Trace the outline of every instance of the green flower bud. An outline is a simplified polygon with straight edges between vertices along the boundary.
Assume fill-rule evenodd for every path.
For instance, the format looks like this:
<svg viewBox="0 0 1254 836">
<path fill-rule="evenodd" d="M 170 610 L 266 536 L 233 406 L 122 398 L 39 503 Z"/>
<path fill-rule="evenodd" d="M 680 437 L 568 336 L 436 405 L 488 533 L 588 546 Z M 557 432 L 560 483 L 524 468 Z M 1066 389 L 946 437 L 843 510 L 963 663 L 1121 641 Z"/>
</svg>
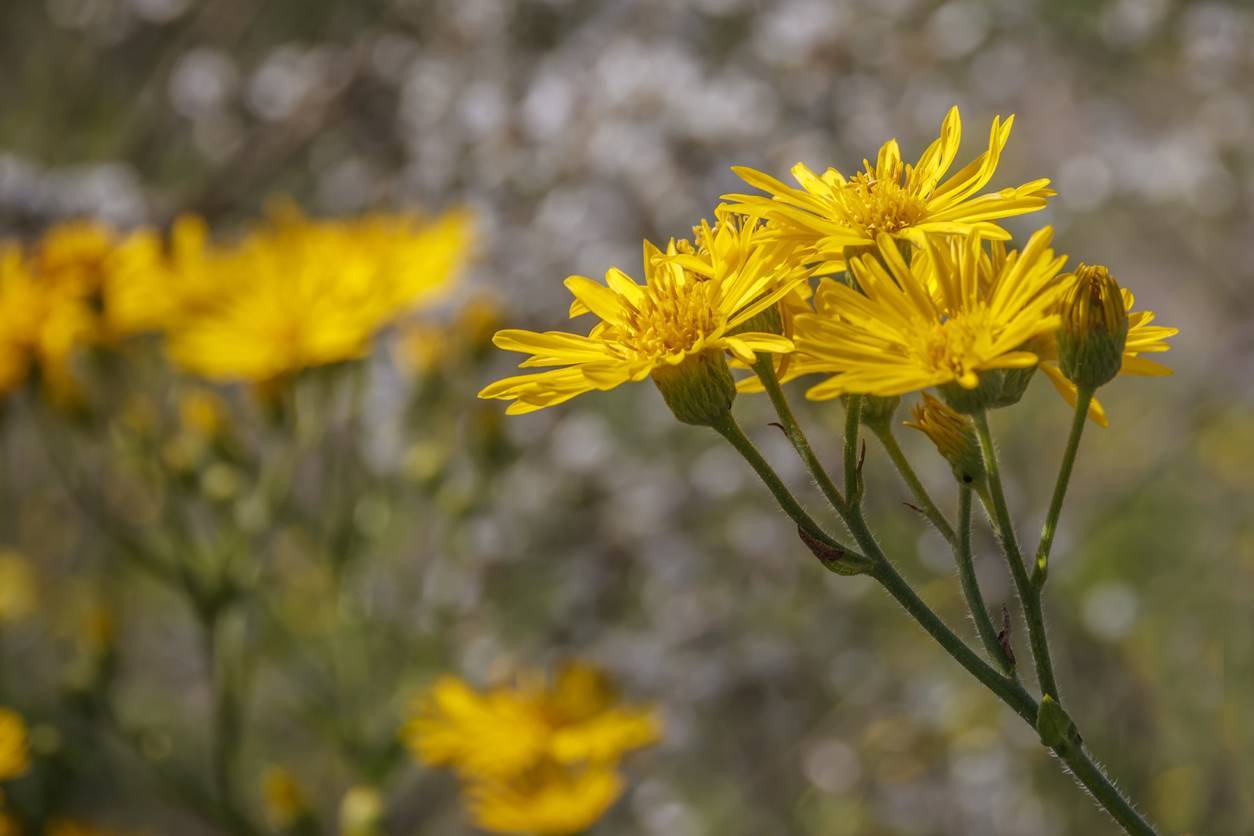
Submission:
<svg viewBox="0 0 1254 836">
<path fill-rule="evenodd" d="M 948 406 L 956 412 L 966 415 L 975 414 L 984 410 L 997 406 L 1002 395 L 1005 374 L 1002 370 L 987 370 L 979 372 L 979 384 L 973 389 L 967 389 L 955 381 L 943 384 L 938 389 Z"/>
<path fill-rule="evenodd" d="M 905 422 L 906 426 L 919 430 L 928 436 L 942 456 L 949 462 L 957 480 L 965 484 L 977 484 L 983 482 L 985 475 L 984 464 L 972 420 L 967 416 L 960 414 L 929 394 L 924 393 L 922 400 L 912 408 L 913 421 Z"/>
<path fill-rule="evenodd" d="M 723 350 L 711 349 L 699 354 L 690 355 L 677 365 L 661 364 L 653 370 L 651 376 L 672 411 L 680 422 L 701 426 L 712 426 L 730 411 L 736 392 L 735 384 Z"/>
<path fill-rule="evenodd" d="M 1076 271 L 1074 284 L 1063 297 L 1060 311 L 1063 324 L 1057 334 L 1059 364 L 1065 376 L 1078 386 L 1096 388 L 1112 380 L 1120 371 L 1129 327 L 1129 322 L 1123 294 L 1114 278 L 1105 267 L 1099 265 L 1089 266 L 1081 264 Z"/>
<path fill-rule="evenodd" d="M 864 394 L 861 395 L 860 422 L 864 425 L 874 430 L 885 428 L 892 419 L 902 399 L 898 396 L 887 397 Z M 847 410 L 848 407 L 849 395 L 842 395 L 841 400 Z"/>
<path fill-rule="evenodd" d="M 996 399 L 991 408 L 1002 408 L 1012 406 L 1018 403 L 1025 393 L 1036 371 L 1036 366 L 1022 369 L 1007 369 L 1002 372 L 1003 379 L 1001 389 Z"/>
</svg>

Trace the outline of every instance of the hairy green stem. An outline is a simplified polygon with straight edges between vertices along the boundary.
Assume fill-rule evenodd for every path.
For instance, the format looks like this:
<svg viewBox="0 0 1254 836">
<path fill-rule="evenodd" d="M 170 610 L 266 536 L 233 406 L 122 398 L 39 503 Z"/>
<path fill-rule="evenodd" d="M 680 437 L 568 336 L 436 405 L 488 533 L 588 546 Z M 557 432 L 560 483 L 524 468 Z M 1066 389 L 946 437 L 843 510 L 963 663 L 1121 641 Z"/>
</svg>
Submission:
<svg viewBox="0 0 1254 836">
<path fill-rule="evenodd" d="M 901 449 L 890 426 L 885 424 L 872 429 L 888 454 L 899 474 L 906 483 L 924 515 L 941 534 L 951 546 L 957 545 L 957 536 L 952 526 L 934 502 Z"/>
<path fill-rule="evenodd" d="M 1032 587 L 1038 598 L 1046 579 L 1048 568 L 1048 561 L 1061 511 L 1086 422 L 1088 410 L 1094 394 L 1094 387 L 1078 387 L 1075 410 L 1070 431 L 1039 544 L 1032 579 Z"/>
<path fill-rule="evenodd" d="M 773 365 L 773 359 L 764 354 L 754 367 L 775 409 L 785 434 L 829 503 L 838 511 L 845 507 L 845 499 L 815 454 L 799 424 L 783 392 Z"/>
<path fill-rule="evenodd" d="M 1024 613 L 1029 642 L 1038 679 L 1042 692 L 1060 701 L 1059 691 L 1055 677 L 1039 598 L 1034 592 L 1024 564 L 1006 502 L 994 447 L 985 412 L 978 412 L 973 418 L 985 465 L 988 489 L 987 494 L 991 501 L 992 508 L 988 509 L 1003 549 Z"/>
<path fill-rule="evenodd" d="M 1077 781 L 1088 791 L 1102 808 L 1129 834 L 1136 836 L 1157 836 L 1157 832 L 1138 812 L 1107 776 L 1103 770 L 1082 746 L 1061 750 L 1055 748 L 1055 752 L 1068 767 Z"/>
<path fill-rule="evenodd" d="M 860 505 L 862 488 L 861 469 L 859 459 L 858 440 L 861 418 L 862 396 L 857 394 L 847 395 L 846 406 L 846 422 L 844 438 L 844 451 L 843 460 L 844 464 L 845 494 L 848 506 L 853 507 Z"/>
<path fill-rule="evenodd" d="M 978 635 L 990 659 L 994 660 L 1007 676 L 1013 675 L 1014 665 L 1001 644 L 981 592 L 975 571 L 972 550 L 972 490 L 968 485 L 961 485 L 959 497 L 959 524 L 958 543 L 955 552 L 961 586 Z"/>
<path fill-rule="evenodd" d="M 1035 729 L 1041 708 L 1016 678 L 999 673 L 957 636 L 918 595 L 887 558 L 863 518 L 856 491 L 861 476 L 857 472 L 856 449 L 857 418 L 855 405 L 851 405 L 852 421 L 847 423 L 845 462 L 850 494 L 850 503 L 835 505 L 859 546 L 872 561 L 871 574 L 925 631 L 956 661 Z M 1154 830 L 1115 786 L 1080 743 L 1050 746 L 1099 805 L 1128 833 L 1137 836 L 1157 836 Z M 982 413 L 975 419 L 992 491 L 980 491 L 981 498 L 991 510 L 1014 574 L 1028 582 L 1010 523 L 986 418 Z M 729 416 L 716 428 L 736 446 L 771 489 L 783 509 L 804 528 L 802 519 L 814 524 Z M 1054 682 L 1037 596 L 1022 596 L 1028 617 L 1030 635 L 1039 635 L 1040 643 L 1033 641 L 1034 658 L 1041 651 L 1046 664 L 1042 681 Z M 964 487 L 961 512 L 964 548 L 958 550 L 969 556 L 971 503 L 970 489 Z M 782 422 L 795 428 L 797 437 L 804 437 L 787 407 L 781 392 L 776 403 Z M 998 643 L 995 658 L 1007 662 Z M 976 586 L 976 600 L 982 602 Z M 1052 696 L 1057 697 L 1056 684 Z"/>
<path fill-rule="evenodd" d="M 833 548 L 845 551 L 850 550 L 829 535 L 802 507 L 770 465 L 762 456 L 752 442 L 743 432 L 730 413 L 725 413 L 711 426 L 733 445 L 749 463 L 769 489 L 782 509 L 798 526 L 815 539 Z"/>
</svg>

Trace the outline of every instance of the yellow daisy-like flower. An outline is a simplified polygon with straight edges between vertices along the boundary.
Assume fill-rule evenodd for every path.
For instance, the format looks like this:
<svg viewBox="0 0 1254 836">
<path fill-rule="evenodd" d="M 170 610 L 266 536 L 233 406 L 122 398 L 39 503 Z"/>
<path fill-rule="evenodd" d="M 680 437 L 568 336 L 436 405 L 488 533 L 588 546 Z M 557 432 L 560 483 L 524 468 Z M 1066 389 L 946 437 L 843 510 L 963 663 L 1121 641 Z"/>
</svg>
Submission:
<svg viewBox="0 0 1254 836">
<path fill-rule="evenodd" d="M 0 782 L 20 777 L 26 774 L 30 768 L 30 758 L 27 728 L 22 716 L 10 708 L 0 706 Z"/>
<path fill-rule="evenodd" d="M 564 284 L 575 298 L 569 312 L 572 318 L 591 312 L 601 320 L 587 336 L 557 331 L 502 330 L 493 339 L 498 348 L 532 355 L 520 367 L 559 367 L 546 372 L 508 377 L 481 390 L 479 397 L 509 400 L 508 414 L 521 414 L 559 404 L 588 391 L 613 389 L 620 384 L 662 374 L 710 354 L 728 352 L 744 363 L 755 362 L 756 352 L 785 353 L 792 350 L 792 342 L 781 335 L 757 331 L 739 332 L 739 328 L 789 294 L 806 276 L 780 256 L 779 244 L 763 239 L 756 224 L 744 228 L 729 220 L 713 228 L 703 224 L 695 245 L 671 241 L 664 253 L 646 240 L 643 258 L 645 283 L 640 285 L 616 267 L 606 273 L 604 285 L 582 276 L 570 276 Z"/>
<path fill-rule="evenodd" d="M 580 770 L 542 769 L 522 778 L 506 782 L 478 784 L 469 789 L 467 803 L 476 825 L 489 832 L 508 834 L 530 834 L 559 836 L 582 832 L 597 822 L 620 796 L 623 790 L 623 780 L 612 767 L 592 766 Z"/>
<path fill-rule="evenodd" d="M 466 801 L 479 826 L 496 832 L 567 833 L 582 830 L 598 819 L 623 791 L 616 765 L 627 752 L 653 744 L 660 737 L 660 723 L 654 710 L 623 705 L 604 672 L 585 664 L 571 664 L 562 669 L 551 684 L 535 672 L 523 676 L 517 685 L 479 692 L 454 677 L 443 677 L 417 701 L 414 715 L 401 736 L 420 762 L 453 769 L 466 784 Z"/>
<path fill-rule="evenodd" d="M 891 397 L 937 385 L 957 394 L 979 388 L 982 374 L 1007 369 L 1031 368 L 1039 357 L 1023 347 L 1034 338 L 1058 329 L 1057 300 L 1068 284 L 1057 275 L 1065 260 L 1049 248 L 1053 230 L 1047 227 L 1033 235 L 1024 250 L 995 259 L 984 249 L 979 236 L 930 243 L 925 257 L 916 256 L 908 265 L 889 234 L 880 234 L 877 253 L 853 259 L 850 265 L 857 289 L 829 279 L 822 282 L 815 295 L 815 313 L 798 316 L 795 336 L 801 361 L 807 370 L 833 373 L 829 379 L 809 389 L 807 397 L 823 400 L 850 392 Z"/>
<path fill-rule="evenodd" d="M 864 159 L 864 170 L 848 178 L 832 167 L 819 176 L 799 162 L 790 171 L 801 188 L 791 187 L 760 171 L 740 166 L 733 170 L 750 185 L 768 194 L 725 194 L 729 209 L 752 217 L 768 219 L 778 236 L 794 241 L 816 260 L 823 260 L 819 273 L 829 273 L 844 269 L 845 247 L 871 246 L 881 234 L 922 247 L 928 234 L 979 234 L 987 240 L 1003 240 L 1011 238 L 995 221 L 1042 209 L 1054 192 L 1043 178 L 1016 187 L 978 195 L 994 174 L 1012 128 L 1014 117 L 993 120 L 987 151 L 944 181 L 961 141 L 961 119 L 955 105 L 941 123 L 939 136 L 912 165 L 903 162 L 896 138 L 882 145 L 874 164 Z"/>
<path fill-rule="evenodd" d="M 470 246 L 470 220 L 464 213 L 452 213 L 428 225 L 410 217 L 372 216 L 350 221 L 313 221 L 287 209 L 233 246 L 213 247 L 175 267 L 170 299 L 156 318 L 163 318 L 170 356 L 186 371 L 213 380 L 263 382 L 310 367 L 357 358 L 368 352 L 371 338 L 382 328 L 447 291 Z M 206 276 L 211 276 L 217 288 L 204 294 Z"/>
<path fill-rule="evenodd" d="M 1126 288 L 1121 288 L 1124 308 L 1128 313 L 1129 327 L 1119 374 L 1124 375 L 1161 377 L 1173 375 L 1171 368 L 1139 355 L 1167 352 L 1171 346 L 1165 341 L 1180 332 L 1178 328 L 1154 325 L 1156 314 L 1151 311 L 1132 311 L 1135 300 L 1134 294 Z M 1056 340 L 1051 336 L 1041 341 L 1039 348 L 1033 346 L 1041 359 L 1040 367 L 1060 394 L 1070 406 L 1074 407 L 1077 399 L 1076 386 L 1066 378 L 1058 364 Z M 1103 428 L 1109 424 L 1108 416 L 1095 396 L 1091 401 L 1088 412 L 1089 419 Z"/>
</svg>

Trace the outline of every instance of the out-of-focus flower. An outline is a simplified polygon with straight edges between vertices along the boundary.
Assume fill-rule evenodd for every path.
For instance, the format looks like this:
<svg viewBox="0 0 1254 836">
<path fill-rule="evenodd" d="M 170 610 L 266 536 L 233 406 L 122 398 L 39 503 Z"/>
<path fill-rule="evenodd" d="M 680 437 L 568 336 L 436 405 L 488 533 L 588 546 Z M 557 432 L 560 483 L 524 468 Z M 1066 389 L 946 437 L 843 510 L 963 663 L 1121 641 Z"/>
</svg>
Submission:
<svg viewBox="0 0 1254 836">
<path fill-rule="evenodd" d="M 414 715 L 402 735 L 420 761 L 453 769 L 467 783 L 466 800 L 479 826 L 498 832 L 569 833 L 585 828 L 602 816 L 623 790 L 615 767 L 627 752 L 650 745 L 660 737 L 660 723 L 654 710 L 622 705 L 608 679 L 602 671 L 581 663 L 566 666 L 549 685 L 540 674 L 528 674 L 514 687 L 499 687 L 480 693 L 454 677 L 443 677 L 418 700 Z"/>
<path fill-rule="evenodd" d="M 226 406 L 220 396 L 208 389 L 197 387 L 181 394 L 178 405 L 179 409 L 180 424 L 184 429 L 206 438 L 214 438 L 222 432 L 226 424 Z"/>
<path fill-rule="evenodd" d="M 715 231 L 706 225 L 696 247 L 680 247 L 673 240 L 664 253 L 646 240 L 643 259 L 645 282 L 642 286 L 615 267 L 607 271 L 604 285 L 582 276 L 571 276 L 564 283 L 575 298 L 568 312 L 572 318 L 591 312 L 601 320 L 586 337 L 566 332 L 499 331 L 493 342 L 500 348 L 532 355 L 520 368 L 559 366 L 546 372 L 508 377 L 481 390 L 480 397 L 511 400 L 507 414 L 520 414 L 559 404 L 591 390 L 608 390 L 628 381 L 639 382 L 652 375 L 674 409 L 672 380 L 702 366 L 726 368 L 724 351 L 745 363 L 754 363 L 757 352 L 788 353 L 794 344 L 783 335 L 763 332 L 738 332 L 737 328 L 778 303 L 806 277 L 777 255 L 777 248 L 754 229 L 744 230 L 727 221 Z M 733 391 L 725 397 L 729 406 Z"/>
<path fill-rule="evenodd" d="M 467 803 L 478 826 L 491 832 L 513 834 L 573 834 L 585 830 L 601 818 L 622 792 L 624 782 L 613 767 L 591 766 L 579 770 L 557 769 L 549 765 L 517 780 L 506 782 L 486 782 L 473 785 L 468 792 Z"/>
<path fill-rule="evenodd" d="M 1053 230 L 1047 227 L 1034 234 L 1023 251 L 994 260 L 984 248 L 979 236 L 930 243 L 925 257 L 915 256 L 908 265 L 889 235 L 880 235 L 878 253 L 852 259 L 850 266 L 859 289 L 825 279 L 816 293 L 815 313 L 798 316 L 795 338 L 804 368 L 834 373 L 806 393 L 812 399 L 827 399 L 847 392 L 891 396 L 938 385 L 956 410 L 969 411 L 956 401 L 977 399 L 983 376 L 997 384 L 989 395 L 993 400 L 1000 392 L 999 370 L 1033 367 L 1039 357 L 1023 347 L 1035 337 L 1058 329 L 1057 299 L 1069 284 L 1057 276 L 1065 259 L 1049 248 Z M 970 409 L 990 405 L 969 403 Z"/>
<path fill-rule="evenodd" d="M 16 552 L 6 549 L 0 549 L 0 623 L 21 621 L 35 610 L 38 598 L 35 574 L 28 558 Z"/>
<path fill-rule="evenodd" d="M 1153 311 L 1131 311 L 1136 298 L 1128 288 L 1121 288 L 1122 302 L 1128 321 L 1127 337 L 1124 343 L 1119 374 L 1139 376 L 1170 376 L 1173 372 L 1169 367 L 1139 355 L 1166 352 L 1171 346 L 1165 341 L 1180 332 L 1177 328 L 1153 325 L 1156 315 Z M 1058 346 L 1054 334 L 1035 350 L 1041 357 L 1041 368 L 1067 403 L 1074 408 L 1077 398 L 1076 385 L 1066 377 L 1059 365 Z M 1097 398 L 1092 398 L 1088 413 L 1088 418 L 1104 428 L 1110 422 Z"/>
<path fill-rule="evenodd" d="M 0 706 L 0 782 L 20 777 L 30 770 L 30 756 L 27 727 L 21 715 L 12 709 L 4 706 Z"/>
<path fill-rule="evenodd" d="M 215 296 L 176 306 L 164 324 L 170 356 L 188 372 L 214 380 L 263 382 L 310 367 L 356 358 L 367 353 L 372 336 L 407 312 L 431 301 L 448 289 L 470 247 L 470 216 L 458 211 L 426 224 L 413 217 L 376 215 L 349 221 L 315 221 L 288 207 L 273 214 L 270 221 L 234 245 L 209 249 L 204 256 L 219 288 Z M 196 281 L 205 271 L 195 267 L 190 273 Z"/>
<path fill-rule="evenodd" d="M 383 800 L 378 791 L 370 786 L 356 786 L 350 788 L 342 798 L 339 810 L 340 833 L 344 836 L 376 836 L 381 832 L 380 828 L 384 810 Z"/>
<path fill-rule="evenodd" d="M 282 767 L 272 766 L 266 769 L 262 777 L 262 799 L 267 818 L 280 830 L 288 828 L 308 811 L 308 801 L 300 786 L 290 771 Z"/>
<path fill-rule="evenodd" d="M 888 141 L 880 149 L 874 164 L 864 159 L 864 170 L 848 178 L 832 167 L 819 176 L 799 162 L 791 170 L 801 189 L 791 187 L 761 172 L 741 166 L 734 169 L 741 178 L 768 195 L 725 194 L 730 210 L 768 220 L 778 235 L 796 242 L 816 259 L 826 261 L 817 272 L 828 273 L 844 269 L 845 248 L 871 246 L 881 234 L 922 247 L 929 234 L 979 234 L 988 240 L 1005 240 L 1012 237 L 994 221 L 1042 209 L 1054 193 L 1047 179 L 1038 179 L 1020 186 L 977 196 L 993 176 L 1012 129 L 1014 117 L 992 123 L 987 151 L 942 183 L 959 149 L 962 125 L 957 107 L 951 108 L 941 125 L 939 137 L 926 149 L 914 165 L 903 163 L 896 138 Z"/>
<path fill-rule="evenodd" d="M 457 311 L 451 322 L 435 322 L 422 319 L 416 319 L 404 325 L 397 344 L 397 355 L 403 367 L 421 375 L 434 373 L 458 364 L 470 357 L 479 356 L 485 347 L 490 346 L 492 334 L 500 327 L 502 311 L 500 303 L 488 295 L 481 295 L 470 300 Z"/>
</svg>

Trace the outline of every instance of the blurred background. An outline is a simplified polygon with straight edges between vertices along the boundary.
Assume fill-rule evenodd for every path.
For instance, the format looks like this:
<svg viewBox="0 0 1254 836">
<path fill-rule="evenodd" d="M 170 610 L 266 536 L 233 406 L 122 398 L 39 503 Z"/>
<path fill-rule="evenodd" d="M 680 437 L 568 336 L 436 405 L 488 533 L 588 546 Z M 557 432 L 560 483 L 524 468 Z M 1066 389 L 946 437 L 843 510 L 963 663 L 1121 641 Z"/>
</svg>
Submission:
<svg viewBox="0 0 1254 836">
<path fill-rule="evenodd" d="M 379 789 L 388 833 L 470 833 L 451 778 L 416 766 L 395 741 L 414 691 L 443 671 L 483 684 L 512 669 L 583 657 L 611 670 L 631 700 L 658 704 L 667 719 L 664 742 L 630 761 L 631 790 L 595 831 L 607 834 L 991 834 L 1053 836 L 1114 832 L 1021 723 L 930 644 L 869 580 L 822 574 L 741 460 L 712 433 L 676 424 L 650 387 L 631 387 L 509 421 L 474 392 L 513 366 L 460 319 L 463 301 L 488 299 L 501 323 L 551 329 L 565 320 L 564 276 L 619 267 L 639 276 L 640 240 L 681 236 L 738 183 L 728 168 L 741 163 L 783 175 L 795 161 L 850 170 L 893 135 L 914 158 L 955 102 L 968 129 L 960 162 L 980 152 L 994 114 L 1018 114 L 994 187 L 1050 176 L 1060 192 L 1047 211 L 1009 222 L 1017 235 L 1048 222 L 1071 259 L 1103 262 L 1179 335 L 1165 358 L 1175 377 L 1120 380 L 1101 393 L 1112 426 L 1087 433 L 1055 551 L 1046 602 L 1061 686 L 1094 751 L 1166 833 L 1235 834 L 1254 830 L 1254 249 L 1254 10 L 1245 4 L 1172 0 L 853 0 L 641 0 L 11 0 L 0 5 L 0 236 L 29 240 L 57 221 L 91 216 L 124 229 L 195 211 L 228 233 L 282 194 L 319 216 L 386 208 L 472 208 L 479 240 L 445 336 L 457 357 L 398 374 L 388 341 L 364 365 L 366 417 L 336 425 L 304 467 L 300 502 L 333 529 L 268 527 L 230 488 L 238 473 L 192 462 L 186 479 L 255 536 L 241 568 L 267 600 L 241 613 L 226 640 L 250 649 L 237 784 L 251 811 L 265 807 L 263 775 L 272 764 L 289 769 L 326 823 L 354 785 Z M 188 607 L 133 563 L 65 484 L 116 492 L 98 458 L 124 456 L 170 470 L 161 450 L 118 449 L 117 432 L 92 441 L 40 443 L 39 409 L 5 405 L 0 547 L 0 699 L 28 717 L 35 747 L 62 764 L 43 789 L 69 814 L 126 832 L 198 834 L 231 831 L 196 814 L 213 695 Z M 1070 412 L 1040 380 L 1017 409 L 994 415 L 1015 516 L 1027 540 L 1039 530 Z M 867 460 L 872 519 L 906 575 L 955 628 L 972 638 L 948 550 L 909 509 L 885 455 L 872 445 Z M 807 484 L 760 401 L 746 395 L 736 407 L 747 428 L 800 491 Z M 947 508 L 955 502 L 943 460 L 906 430 L 902 443 Z M 992 538 L 979 532 L 980 579 L 993 606 L 1013 598 Z M 821 452 L 836 456 L 842 412 L 835 402 L 802 409 Z M 340 414 L 315 376 L 305 396 Z M 109 665 L 107 700 L 92 692 L 101 664 Z M 254 449 L 282 449 L 266 432 Z"/>
</svg>

